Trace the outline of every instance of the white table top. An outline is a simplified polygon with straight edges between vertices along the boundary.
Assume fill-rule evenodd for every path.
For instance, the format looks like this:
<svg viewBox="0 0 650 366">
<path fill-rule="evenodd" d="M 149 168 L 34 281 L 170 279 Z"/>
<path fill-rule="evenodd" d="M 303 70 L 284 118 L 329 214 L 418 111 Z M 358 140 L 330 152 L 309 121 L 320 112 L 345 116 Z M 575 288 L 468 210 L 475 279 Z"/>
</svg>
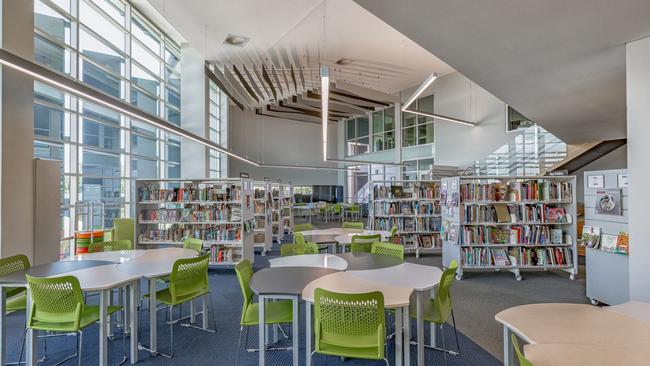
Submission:
<svg viewBox="0 0 650 366">
<path fill-rule="evenodd" d="M 390 285 L 404 287 L 408 287 L 412 288 L 416 291 L 423 291 L 430 290 L 439 284 L 443 272 L 437 267 L 422 265 L 406 262 L 396 266 L 372 270 L 354 271 L 349 271 L 350 275 L 370 281 L 379 282 Z"/>
<path fill-rule="evenodd" d="M 348 265 L 345 260 L 337 256 L 329 254 L 307 254 L 305 255 L 298 255 L 275 258 L 269 260 L 270 267 L 307 267 L 328 268 L 340 270 L 346 270 Z"/>
<path fill-rule="evenodd" d="M 390 237 L 391 233 L 387 231 L 371 230 L 364 230 L 362 231 L 358 230 L 352 233 L 347 233 L 341 234 L 335 237 L 334 240 L 341 244 L 350 244 L 352 241 L 352 237 L 356 235 L 374 235 L 379 234 L 382 236 L 382 240 L 385 240 Z"/>
<path fill-rule="evenodd" d="M 562 344 L 581 344 L 601 346 L 609 348 L 628 348 L 638 350 L 646 350 L 650 342 L 650 324 L 638 320 L 632 317 L 620 314 L 614 311 L 608 311 L 591 305 L 581 304 L 550 303 L 546 304 L 532 304 L 513 307 L 505 310 L 495 315 L 495 319 L 522 337 L 527 343 L 536 344 L 540 343 L 545 344 L 557 343 Z"/>
<path fill-rule="evenodd" d="M 138 279 L 140 276 L 125 273 L 117 270 L 118 264 L 109 264 L 109 265 L 86 268 L 54 276 L 52 277 L 69 276 L 73 276 L 78 279 L 82 290 L 87 291 L 94 291 L 108 289 L 124 285 Z"/>
<path fill-rule="evenodd" d="M 116 263 L 121 263 L 129 261 L 141 256 L 144 255 L 147 250 L 138 249 L 136 250 L 129 250 L 115 251 L 101 252 L 82 254 L 71 256 L 64 260 L 69 261 L 94 260 L 110 261 Z"/>
<path fill-rule="evenodd" d="M 636 319 L 647 322 L 650 322 L 650 303 L 634 301 L 623 303 L 623 304 L 605 307 L 603 309 L 616 312 L 623 315 L 629 316 Z"/>
<path fill-rule="evenodd" d="M 410 287 L 400 287 L 378 282 L 370 281 L 353 275 L 349 272 L 338 272 L 318 278 L 307 285 L 302 292 L 302 299 L 309 302 L 314 302 L 314 292 L 316 288 L 322 288 L 329 291 L 341 293 L 364 293 L 378 291 L 384 295 L 384 306 L 387 308 L 396 308 L 408 306 L 410 296 L 414 289 Z"/>
<path fill-rule="evenodd" d="M 615 347 L 605 347 L 597 345 L 571 344 L 533 344 L 524 346 L 524 351 L 526 358 L 530 360 L 535 366 L 574 366 L 578 365 L 601 366 L 621 365 L 634 366 L 648 365 L 648 359 L 650 359 L 650 352 L 643 350 L 626 349 Z"/>
<path fill-rule="evenodd" d="M 175 248 L 162 248 L 156 249 L 146 250 L 146 253 L 131 260 L 117 265 L 117 270 L 128 274 L 151 278 L 165 276 L 171 274 L 173 265 L 176 260 L 185 258 L 189 258 L 197 256 L 197 252 L 191 249 Z"/>
</svg>

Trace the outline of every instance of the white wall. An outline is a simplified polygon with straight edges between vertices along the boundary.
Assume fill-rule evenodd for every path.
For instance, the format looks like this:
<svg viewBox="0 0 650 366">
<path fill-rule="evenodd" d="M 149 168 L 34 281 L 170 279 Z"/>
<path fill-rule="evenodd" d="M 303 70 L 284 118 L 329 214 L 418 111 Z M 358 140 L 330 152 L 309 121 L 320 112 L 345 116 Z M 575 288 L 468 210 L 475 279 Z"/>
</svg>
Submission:
<svg viewBox="0 0 650 366">
<path fill-rule="evenodd" d="M 327 165 L 322 160 L 321 125 L 317 124 L 258 115 L 251 111 L 243 112 L 236 107 L 231 106 L 229 110 L 229 145 L 232 150 L 253 160 L 270 164 L 322 166 Z M 229 157 L 229 177 L 238 177 L 240 172 L 248 173 L 252 179 L 261 180 L 267 177 L 274 181 L 278 179 L 291 182 L 295 185 L 310 185 L 317 184 L 334 185 L 339 184 L 339 173 L 334 171 L 270 168 L 259 168 L 231 157 Z M 337 135 L 338 129 L 336 125 L 332 125 L 329 131 L 329 150 L 330 156 L 336 156 L 338 143 Z"/>
<path fill-rule="evenodd" d="M 650 154 L 650 144 L 648 140 L 650 136 L 650 124 L 648 119 L 650 115 L 650 53 L 650 37 L 627 44 L 626 49 L 626 78 L 627 100 L 628 169 L 630 176 L 629 194 L 630 198 L 629 203 L 630 267 L 630 300 L 645 301 L 650 301 L 650 267 L 648 263 L 650 259 L 650 243 L 648 243 L 648 220 L 650 216 L 650 171 L 648 161 Z"/>
<path fill-rule="evenodd" d="M 588 171 L 605 170 L 623 169 L 627 168 L 627 156 L 628 152 L 627 145 L 623 145 L 615 150 L 600 158 L 595 160 L 584 167 L 570 174 L 576 176 L 577 183 L 576 184 L 576 195 L 579 202 L 584 202 L 584 172 Z"/>
<path fill-rule="evenodd" d="M 202 137 L 208 137 L 208 112 L 207 77 L 205 73 L 205 62 L 201 54 L 185 44 L 182 48 L 181 67 L 182 78 L 181 83 L 181 128 Z M 207 177 L 208 167 L 206 146 L 182 137 L 181 146 L 181 178 L 198 178 Z"/>
</svg>

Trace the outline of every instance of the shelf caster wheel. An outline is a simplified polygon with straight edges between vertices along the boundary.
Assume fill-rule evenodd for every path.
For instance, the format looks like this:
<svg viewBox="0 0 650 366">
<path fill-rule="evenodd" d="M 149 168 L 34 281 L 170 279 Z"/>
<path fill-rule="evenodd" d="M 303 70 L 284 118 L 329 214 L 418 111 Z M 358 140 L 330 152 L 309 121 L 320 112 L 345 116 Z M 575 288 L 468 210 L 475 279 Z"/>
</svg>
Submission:
<svg viewBox="0 0 650 366">
<path fill-rule="evenodd" d="M 458 281 L 459 279 L 459 281 L 463 279 L 463 276 L 458 274 L 455 275 L 457 276 L 455 276 Z"/>
<path fill-rule="evenodd" d="M 576 275 L 575 274 L 571 274 L 570 277 L 571 280 L 575 280 L 576 279 Z"/>
<path fill-rule="evenodd" d="M 521 281 L 522 280 L 522 276 L 521 275 L 517 275 L 515 276 L 517 281 Z"/>
<path fill-rule="evenodd" d="M 267 251 L 265 250 L 263 251 L 262 251 L 261 255 L 264 256 L 268 255 L 267 254 Z"/>
<path fill-rule="evenodd" d="M 599 301 L 592 298 L 589 299 L 591 304 L 595 306 L 599 305 Z"/>
</svg>

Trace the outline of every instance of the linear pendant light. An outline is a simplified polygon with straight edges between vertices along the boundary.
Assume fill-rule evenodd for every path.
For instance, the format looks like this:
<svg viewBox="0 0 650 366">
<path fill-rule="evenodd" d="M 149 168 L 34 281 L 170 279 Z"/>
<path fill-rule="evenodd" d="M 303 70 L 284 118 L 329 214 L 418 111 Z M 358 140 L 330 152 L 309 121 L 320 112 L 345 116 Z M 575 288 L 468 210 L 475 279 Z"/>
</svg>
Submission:
<svg viewBox="0 0 650 366">
<path fill-rule="evenodd" d="M 478 124 L 472 122 L 463 120 L 457 118 L 431 113 L 424 112 L 413 110 L 409 110 L 408 107 L 415 102 L 415 101 L 437 78 L 437 74 L 432 72 L 407 100 L 402 106 L 401 109 L 404 112 L 410 113 L 418 115 L 430 117 L 436 119 L 443 120 L 464 125 L 473 127 Z"/>
</svg>

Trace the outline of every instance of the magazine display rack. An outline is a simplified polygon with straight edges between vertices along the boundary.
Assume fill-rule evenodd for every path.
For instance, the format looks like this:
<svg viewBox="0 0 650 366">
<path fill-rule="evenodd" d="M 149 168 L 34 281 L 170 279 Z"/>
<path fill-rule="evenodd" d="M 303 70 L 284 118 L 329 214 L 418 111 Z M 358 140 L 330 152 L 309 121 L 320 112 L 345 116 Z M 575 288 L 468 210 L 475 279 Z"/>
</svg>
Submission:
<svg viewBox="0 0 650 366">
<path fill-rule="evenodd" d="M 470 177 L 445 177 L 441 181 L 443 265 L 447 267 L 454 258 L 459 264 L 457 276 L 460 280 L 465 271 L 507 270 L 513 272 L 517 280 L 521 280 L 521 270 L 561 270 L 570 273 L 570 278 L 574 280 L 578 272 L 576 240 L 576 179 L 572 176 L 516 177 L 502 177 L 484 176 Z"/>
</svg>

